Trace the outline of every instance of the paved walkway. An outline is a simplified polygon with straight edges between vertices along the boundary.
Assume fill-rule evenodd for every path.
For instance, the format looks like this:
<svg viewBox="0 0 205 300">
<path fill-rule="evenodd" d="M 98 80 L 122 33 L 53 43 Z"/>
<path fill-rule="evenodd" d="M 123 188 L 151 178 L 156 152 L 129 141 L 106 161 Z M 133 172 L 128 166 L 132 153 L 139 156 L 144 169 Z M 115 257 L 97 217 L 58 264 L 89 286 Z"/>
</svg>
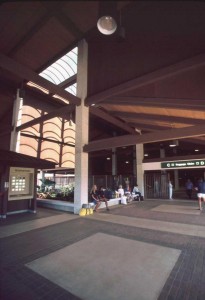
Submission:
<svg viewBox="0 0 205 300">
<path fill-rule="evenodd" d="M 0 299 L 61 299 L 118 300 L 191 299 L 205 300 L 205 212 L 198 210 L 197 203 L 193 201 L 154 201 L 134 202 L 126 206 L 119 205 L 111 208 L 109 214 L 103 209 L 98 213 L 90 216 L 82 217 L 71 214 L 47 209 L 39 208 L 36 215 L 27 214 L 10 216 L 5 220 L 1 220 L 0 232 L 1 254 L 1 274 Z"/>
</svg>

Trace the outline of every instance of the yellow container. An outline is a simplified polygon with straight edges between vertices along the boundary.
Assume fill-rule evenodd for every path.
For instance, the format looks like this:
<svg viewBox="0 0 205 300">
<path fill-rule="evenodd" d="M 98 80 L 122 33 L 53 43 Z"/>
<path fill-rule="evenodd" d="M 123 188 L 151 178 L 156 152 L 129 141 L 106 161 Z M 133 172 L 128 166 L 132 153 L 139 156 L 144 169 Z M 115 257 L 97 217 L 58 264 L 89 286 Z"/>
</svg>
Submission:
<svg viewBox="0 0 205 300">
<path fill-rule="evenodd" d="M 85 216 L 86 214 L 86 209 L 85 208 L 81 208 L 79 212 L 80 217 L 81 216 Z"/>
</svg>

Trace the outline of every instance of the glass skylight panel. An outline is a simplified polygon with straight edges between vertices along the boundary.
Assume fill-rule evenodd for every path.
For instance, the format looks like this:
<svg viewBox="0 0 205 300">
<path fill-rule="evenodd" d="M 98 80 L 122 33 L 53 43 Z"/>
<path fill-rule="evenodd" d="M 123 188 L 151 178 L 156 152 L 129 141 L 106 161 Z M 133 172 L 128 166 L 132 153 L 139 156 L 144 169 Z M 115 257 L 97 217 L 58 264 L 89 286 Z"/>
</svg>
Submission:
<svg viewBox="0 0 205 300">
<path fill-rule="evenodd" d="M 76 96 L 77 84 L 76 83 L 66 88 L 65 90 L 72 94 Z"/>
<path fill-rule="evenodd" d="M 77 72 L 77 63 L 78 53 L 78 49 L 77 47 L 59 59 L 54 63 L 46 69 L 39 74 L 39 75 L 43 77 L 49 81 L 57 85 L 63 82 L 67 79 L 76 74 Z"/>
</svg>

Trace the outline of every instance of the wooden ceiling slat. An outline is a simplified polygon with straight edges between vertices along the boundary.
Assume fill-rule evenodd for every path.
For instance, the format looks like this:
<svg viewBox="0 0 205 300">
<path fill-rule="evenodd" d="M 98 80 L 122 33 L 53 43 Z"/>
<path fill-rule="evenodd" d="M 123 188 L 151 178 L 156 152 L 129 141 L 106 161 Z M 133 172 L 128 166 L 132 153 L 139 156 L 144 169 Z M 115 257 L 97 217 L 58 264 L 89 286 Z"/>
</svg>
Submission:
<svg viewBox="0 0 205 300">
<path fill-rule="evenodd" d="M 121 94 L 135 89 L 158 81 L 163 80 L 176 75 L 205 65 L 205 54 L 202 54 L 191 58 L 169 66 L 155 71 L 144 75 L 123 83 L 117 86 L 113 87 L 91 96 L 87 98 L 85 102 L 87 106 L 98 103 L 113 96 L 119 95 Z"/>
<path fill-rule="evenodd" d="M 14 47 L 10 50 L 8 54 L 9 56 L 13 56 L 16 52 L 26 44 L 33 36 L 37 32 L 45 25 L 50 18 L 52 16 L 49 14 L 47 14 L 43 16 L 33 28 L 28 31 Z"/>
</svg>

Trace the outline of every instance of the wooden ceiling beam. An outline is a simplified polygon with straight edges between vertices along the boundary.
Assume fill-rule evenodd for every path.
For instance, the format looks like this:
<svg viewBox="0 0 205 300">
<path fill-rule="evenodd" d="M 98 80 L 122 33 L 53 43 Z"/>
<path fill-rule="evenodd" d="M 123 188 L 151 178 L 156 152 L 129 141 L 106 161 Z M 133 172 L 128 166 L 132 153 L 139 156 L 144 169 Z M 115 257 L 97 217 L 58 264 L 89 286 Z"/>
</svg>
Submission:
<svg viewBox="0 0 205 300">
<path fill-rule="evenodd" d="M 16 126 L 16 131 L 20 131 L 25 129 L 27 128 L 43 122 L 56 117 L 61 117 L 67 113 L 71 112 L 75 109 L 75 105 L 66 105 L 47 114 L 40 117 L 34 119 L 21 125 L 17 127 Z M 69 115 L 67 119 L 69 120 Z"/>
<path fill-rule="evenodd" d="M 26 137 L 28 138 L 37 139 L 35 140 L 45 141 L 53 143 L 60 145 L 72 147 L 74 148 L 75 146 L 75 144 L 67 143 L 59 141 L 57 141 L 53 139 L 45 138 L 37 136 L 31 135 L 32 134 L 21 133 L 21 135 Z"/>
<path fill-rule="evenodd" d="M 57 99 L 58 98 L 54 99 L 51 94 L 46 94 L 37 89 L 36 89 L 33 87 L 32 87 L 25 85 L 24 87 L 23 85 L 23 90 L 25 93 L 23 97 L 23 101 L 24 105 L 29 105 L 33 106 L 33 103 L 37 102 L 35 101 L 37 100 L 43 102 L 47 102 L 52 103 L 52 106 L 55 106 L 57 109 L 63 106 L 65 107 L 65 103 L 61 103 L 63 102 Z"/>
<path fill-rule="evenodd" d="M 174 127 L 174 123 L 190 124 L 191 125 L 200 124 L 204 124 L 204 119 L 201 119 L 182 117 L 171 116 L 151 114 L 141 113 L 133 113 L 118 111 L 112 111 L 112 114 L 122 118 L 126 119 L 126 122 L 129 122 L 129 119 L 136 119 L 136 121 L 145 120 L 146 122 L 146 124 L 148 120 L 151 124 L 152 120 L 154 123 L 155 121 L 164 122 L 170 123 L 170 127 Z"/>
<path fill-rule="evenodd" d="M 87 98 L 85 102 L 87 106 L 98 103 L 102 101 L 111 97 L 116 96 L 121 94 L 135 89 L 141 87 L 166 79 L 179 74 L 205 65 L 205 54 L 202 54 L 191 58 L 177 63 L 163 68 L 149 73 L 123 83 L 117 86 L 108 89 L 93 95 Z"/>
<path fill-rule="evenodd" d="M 182 109 L 186 108 L 189 109 L 196 110 L 200 110 L 201 108 L 205 109 L 205 100 L 203 99 L 200 100 L 196 99 L 188 99 L 174 98 L 176 99 L 171 98 L 157 97 L 158 98 L 152 97 L 122 96 L 118 96 L 120 97 L 112 97 L 101 102 L 103 103 L 100 104 L 123 106 L 140 106 L 153 107 L 151 106 L 158 107 L 162 107 Z"/>
<path fill-rule="evenodd" d="M 69 101 L 69 103 L 75 104 L 76 105 L 80 105 L 81 101 L 79 98 L 64 90 L 58 86 L 48 81 L 39 75 L 29 68 L 4 55 L 0 53 L 0 66 L 1 68 L 14 74 L 21 78 L 23 79 L 21 80 L 31 81 L 40 86 L 48 90 L 49 90 L 50 93 L 59 95 L 60 97 L 64 98 Z"/>
<path fill-rule="evenodd" d="M 200 139 L 200 137 L 196 138 L 190 138 L 186 139 L 185 143 L 186 142 L 192 143 L 197 146 L 196 147 L 198 146 L 196 145 L 204 145 L 205 147 L 205 140 Z"/>
<path fill-rule="evenodd" d="M 104 120 L 118 127 L 123 129 L 132 134 L 136 134 L 135 130 L 126 124 L 126 123 L 119 120 L 102 110 L 98 108 L 90 107 L 90 113 L 95 116 Z"/>
<path fill-rule="evenodd" d="M 165 141 L 175 139 L 181 139 L 200 136 L 204 136 L 205 134 L 205 125 L 203 124 L 204 125 L 190 126 L 182 128 L 163 130 L 158 131 L 141 135 L 127 135 L 115 137 L 110 138 L 91 142 L 88 144 L 84 145 L 83 150 L 85 152 L 99 151 L 100 150 L 109 149 L 113 147 L 118 147 L 129 146 L 137 144 L 141 144 L 152 143 L 161 141 Z"/>
<path fill-rule="evenodd" d="M 128 122 L 128 126 L 129 124 L 130 126 L 138 129 L 139 130 L 144 131 L 142 130 L 149 131 L 153 132 L 159 130 L 163 130 L 168 129 L 167 126 L 153 125 L 153 123 L 147 124 L 146 122 L 146 124 L 142 122 L 143 123 L 135 122 L 137 123 L 133 122 Z"/>
<path fill-rule="evenodd" d="M 67 79 L 59 84 L 58 86 L 65 89 L 66 88 L 76 83 L 77 81 L 77 74 L 76 74 L 72 76 Z"/>
</svg>

